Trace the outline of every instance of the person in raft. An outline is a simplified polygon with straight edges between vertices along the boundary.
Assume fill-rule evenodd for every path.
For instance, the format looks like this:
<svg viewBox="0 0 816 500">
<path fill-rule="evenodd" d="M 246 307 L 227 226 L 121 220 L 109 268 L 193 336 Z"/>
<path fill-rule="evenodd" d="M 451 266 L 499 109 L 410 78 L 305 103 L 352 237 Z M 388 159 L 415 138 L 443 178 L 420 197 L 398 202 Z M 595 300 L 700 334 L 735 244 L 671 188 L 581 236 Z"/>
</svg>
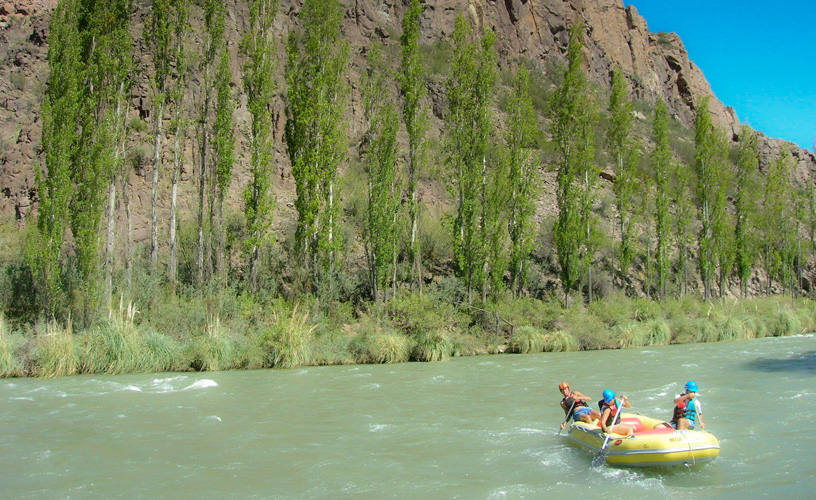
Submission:
<svg viewBox="0 0 816 500">
<path fill-rule="evenodd" d="M 567 382 L 563 382 L 559 385 L 559 389 L 564 396 L 560 404 L 566 415 L 566 419 L 559 428 L 564 429 L 570 417 L 576 422 L 579 420 L 590 424 L 596 419 L 600 418 L 600 413 L 587 405 L 586 402 L 592 399 L 577 391 L 571 391 L 569 384 Z"/>
<path fill-rule="evenodd" d="M 599 425 L 604 433 L 612 433 L 629 436 L 634 435 L 634 428 L 626 424 L 617 424 L 613 426 L 613 422 L 615 422 L 617 413 L 624 408 L 632 408 L 626 395 L 622 396 L 621 401 L 622 408 L 618 408 L 618 401 L 615 394 L 612 390 L 607 389 L 603 391 L 602 397 L 602 401 L 599 401 L 599 407 L 601 411 L 601 417 L 599 421 Z"/>
<path fill-rule="evenodd" d="M 675 407 L 673 417 L 670 423 L 676 430 L 694 429 L 698 420 L 701 429 L 705 429 L 705 425 L 703 419 L 702 403 L 697 399 L 698 391 L 698 387 L 695 381 L 690 381 L 685 384 L 684 392 L 676 395 L 674 399 Z"/>
</svg>

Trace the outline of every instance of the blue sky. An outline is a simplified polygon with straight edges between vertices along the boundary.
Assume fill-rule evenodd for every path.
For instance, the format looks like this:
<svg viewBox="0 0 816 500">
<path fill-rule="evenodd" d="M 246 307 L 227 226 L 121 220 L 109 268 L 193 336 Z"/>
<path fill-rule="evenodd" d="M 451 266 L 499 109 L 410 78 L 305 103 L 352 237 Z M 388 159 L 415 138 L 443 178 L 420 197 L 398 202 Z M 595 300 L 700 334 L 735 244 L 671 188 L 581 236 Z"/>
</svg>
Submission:
<svg viewBox="0 0 816 500">
<path fill-rule="evenodd" d="M 681 37 L 691 59 L 702 69 L 716 96 L 726 105 L 734 107 L 741 122 L 746 123 L 772 137 L 790 141 L 812 151 L 816 129 L 816 4 L 816 0 L 774 2 L 718 0 L 624 0 L 626 5 L 634 5 L 647 22 L 651 32 L 675 32 Z"/>
</svg>

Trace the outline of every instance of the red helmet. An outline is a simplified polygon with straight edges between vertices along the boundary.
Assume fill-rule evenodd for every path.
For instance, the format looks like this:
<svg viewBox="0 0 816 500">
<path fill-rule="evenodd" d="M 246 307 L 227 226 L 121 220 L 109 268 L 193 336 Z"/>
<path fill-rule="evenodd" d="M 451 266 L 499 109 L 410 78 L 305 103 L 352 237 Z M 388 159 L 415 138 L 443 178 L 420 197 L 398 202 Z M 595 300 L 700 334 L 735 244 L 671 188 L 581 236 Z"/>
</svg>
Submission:
<svg viewBox="0 0 816 500">
<path fill-rule="evenodd" d="M 559 390 L 568 389 L 569 389 L 570 386 L 569 385 L 567 382 L 561 382 L 559 385 Z"/>
</svg>

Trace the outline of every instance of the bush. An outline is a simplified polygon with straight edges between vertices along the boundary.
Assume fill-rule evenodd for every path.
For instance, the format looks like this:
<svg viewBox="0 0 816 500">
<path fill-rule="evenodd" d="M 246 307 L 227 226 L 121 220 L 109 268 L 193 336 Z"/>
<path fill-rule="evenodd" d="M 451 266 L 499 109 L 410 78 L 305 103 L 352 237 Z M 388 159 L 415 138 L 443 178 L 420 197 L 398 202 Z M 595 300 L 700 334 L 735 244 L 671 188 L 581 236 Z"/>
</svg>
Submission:
<svg viewBox="0 0 816 500">
<path fill-rule="evenodd" d="M 451 344 L 451 356 L 471 356 L 498 352 L 495 340 L 495 336 L 477 327 L 473 327 L 465 334 L 455 331 L 451 332 L 449 336 Z"/>
<path fill-rule="evenodd" d="M 794 312 L 787 308 L 781 308 L 773 318 L 769 326 L 769 334 L 776 337 L 783 336 L 787 336 L 797 334 L 802 331 L 798 316 Z"/>
<path fill-rule="evenodd" d="M 540 329 L 530 326 L 521 326 L 514 330 L 509 340 L 509 348 L 510 352 L 521 353 L 533 353 L 542 352 L 544 347 L 544 336 Z"/>
<path fill-rule="evenodd" d="M 0 378 L 18 377 L 23 375 L 23 364 L 21 360 L 17 355 L 18 348 L 24 344 L 24 340 L 21 335 L 11 335 L 8 331 L 7 324 L 4 315 L 0 312 Z"/>
<path fill-rule="evenodd" d="M 543 338 L 543 352 L 562 352 L 578 350 L 579 344 L 577 340 L 571 335 L 563 331 L 558 331 L 545 335 Z"/>
<path fill-rule="evenodd" d="M 184 358 L 184 350 L 181 344 L 170 337 L 154 331 L 151 328 L 144 337 L 144 363 L 143 370 L 149 372 L 181 371 L 190 368 L 190 361 Z"/>
<path fill-rule="evenodd" d="M 719 330 L 718 341 L 726 341 L 741 340 L 747 338 L 745 324 L 738 318 L 731 316 L 720 323 Z"/>
<path fill-rule="evenodd" d="M 411 354 L 411 360 L 429 362 L 446 360 L 450 357 L 451 351 L 451 344 L 447 333 L 441 329 L 426 331 L 419 333 L 414 336 L 414 343 Z"/>
<path fill-rule="evenodd" d="M 241 362 L 239 341 L 232 337 L 228 331 L 220 325 L 220 320 L 217 316 L 214 321 L 208 325 L 203 335 L 197 336 L 193 339 L 192 347 L 193 355 L 193 368 L 205 371 L 221 371 L 239 367 Z"/>
<path fill-rule="evenodd" d="M 696 322 L 696 332 L 694 338 L 695 342 L 716 342 L 719 338 L 720 332 L 713 322 L 706 318 L 699 318 Z"/>
<path fill-rule="evenodd" d="M 80 362 L 70 320 L 66 327 L 61 327 L 55 323 L 49 323 L 45 325 L 36 325 L 37 339 L 34 355 L 34 367 L 33 371 L 36 376 L 43 378 L 52 378 L 77 374 L 80 367 Z"/>
<path fill-rule="evenodd" d="M 651 345 L 666 345 L 670 343 L 672 338 L 672 333 L 667 321 L 660 319 L 650 321 L 646 325 L 646 344 Z"/>
<path fill-rule="evenodd" d="M 410 353 L 410 343 L 407 337 L 386 327 L 381 327 L 365 317 L 360 325 L 362 330 L 351 340 L 350 349 L 358 363 L 395 363 L 408 361 Z"/>
<path fill-rule="evenodd" d="M 631 321 L 626 323 L 616 325 L 613 330 L 613 338 L 618 347 L 622 349 L 628 349 L 640 347 L 646 344 L 647 339 L 645 331 L 642 324 L 638 322 Z"/>
<path fill-rule="evenodd" d="M 269 328 L 264 337 L 265 350 L 267 354 L 267 364 L 277 368 L 291 368 L 309 364 L 311 356 L 311 342 L 316 325 L 308 325 L 308 312 L 298 312 L 298 306 L 294 306 L 290 314 L 286 311 L 273 311 L 273 318 L 274 324 Z"/>
</svg>

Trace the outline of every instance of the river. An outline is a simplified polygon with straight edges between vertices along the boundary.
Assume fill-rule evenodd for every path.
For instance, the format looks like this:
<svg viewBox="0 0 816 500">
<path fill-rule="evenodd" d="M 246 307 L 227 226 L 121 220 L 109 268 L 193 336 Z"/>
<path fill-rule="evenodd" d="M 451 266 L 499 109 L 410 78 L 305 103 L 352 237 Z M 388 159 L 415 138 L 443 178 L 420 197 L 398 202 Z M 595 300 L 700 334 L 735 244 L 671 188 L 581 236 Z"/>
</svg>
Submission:
<svg viewBox="0 0 816 500">
<path fill-rule="evenodd" d="M 816 337 L 806 335 L 726 343 L 681 345 L 630 350 L 459 358 L 441 363 L 315 367 L 301 369 L 109 376 L 79 376 L 52 380 L 0 379 L 0 498 L 434 498 L 501 499 L 507 498 L 642 499 L 678 497 L 730 499 L 763 498 L 813 498 L 816 490 Z M 669 419 L 673 396 L 689 378 L 699 383 L 707 428 L 721 440 L 721 454 L 714 462 L 696 468 L 673 470 L 639 470 L 591 467 L 591 456 L 566 444 L 556 433 L 563 416 L 557 384 L 563 380 L 596 400 L 605 387 L 629 395 L 634 409 L 655 417 Z"/>
</svg>

